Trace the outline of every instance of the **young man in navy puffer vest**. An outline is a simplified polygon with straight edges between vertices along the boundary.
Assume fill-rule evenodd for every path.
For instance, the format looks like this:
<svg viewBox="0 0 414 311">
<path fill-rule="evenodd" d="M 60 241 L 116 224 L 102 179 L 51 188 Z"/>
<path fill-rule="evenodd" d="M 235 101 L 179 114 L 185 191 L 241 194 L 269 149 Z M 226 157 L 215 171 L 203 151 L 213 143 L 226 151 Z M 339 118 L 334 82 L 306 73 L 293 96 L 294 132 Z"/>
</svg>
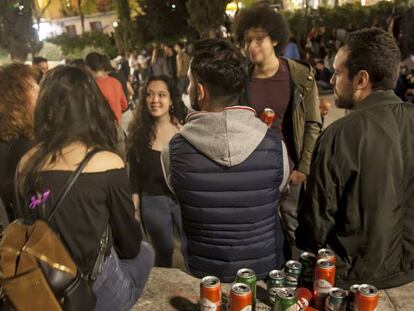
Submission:
<svg viewBox="0 0 414 311">
<path fill-rule="evenodd" d="M 246 267 L 253 269 L 260 280 L 264 278 L 270 270 L 282 267 L 287 257 L 285 253 L 286 243 L 279 215 L 278 204 L 280 193 L 287 183 L 289 172 L 286 149 L 284 145 L 274 132 L 258 119 L 253 108 L 238 105 L 247 76 L 247 66 L 245 58 L 231 42 L 219 39 L 208 39 L 196 42 L 189 71 L 189 92 L 191 104 L 195 111 L 189 114 L 185 124 L 181 130 L 171 141 L 162 154 L 163 169 L 167 182 L 176 195 L 181 205 L 184 231 L 183 250 L 186 266 L 190 273 L 200 278 L 209 275 L 215 275 L 223 282 L 233 282 L 238 269 Z"/>
</svg>

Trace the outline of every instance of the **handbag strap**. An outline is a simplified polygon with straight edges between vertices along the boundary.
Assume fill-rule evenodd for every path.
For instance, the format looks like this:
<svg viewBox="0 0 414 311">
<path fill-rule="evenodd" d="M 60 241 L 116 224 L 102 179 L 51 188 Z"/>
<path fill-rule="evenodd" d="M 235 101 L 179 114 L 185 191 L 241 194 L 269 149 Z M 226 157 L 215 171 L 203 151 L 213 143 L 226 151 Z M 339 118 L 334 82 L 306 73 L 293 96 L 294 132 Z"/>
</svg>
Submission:
<svg viewBox="0 0 414 311">
<path fill-rule="evenodd" d="M 73 172 L 66 182 L 60 194 L 58 199 L 55 204 L 51 210 L 48 218 L 47 221 L 49 223 L 55 214 L 60 205 L 66 196 L 81 173 L 91 158 L 99 151 L 101 150 L 97 149 L 94 149 L 89 152 L 86 155 L 80 163 L 76 170 Z"/>
</svg>

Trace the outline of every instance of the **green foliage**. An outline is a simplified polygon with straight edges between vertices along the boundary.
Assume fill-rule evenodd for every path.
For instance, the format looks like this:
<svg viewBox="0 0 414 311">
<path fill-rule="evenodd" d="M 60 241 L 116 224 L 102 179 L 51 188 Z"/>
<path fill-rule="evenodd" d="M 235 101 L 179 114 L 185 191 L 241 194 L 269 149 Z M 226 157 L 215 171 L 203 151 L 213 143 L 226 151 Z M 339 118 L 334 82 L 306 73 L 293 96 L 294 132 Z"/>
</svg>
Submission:
<svg viewBox="0 0 414 311">
<path fill-rule="evenodd" d="M 188 25 L 187 21 L 188 15 L 184 0 L 164 1 L 166 0 L 140 0 L 139 3 L 142 10 L 143 14 L 137 16 L 135 21 L 134 40 L 142 44 L 148 42 L 173 42 L 178 40 L 179 38 L 191 35 L 192 31 Z"/>
<path fill-rule="evenodd" d="M 305 29 L 309 30 L 313 27 L 325 26 L 328 32 L 333 29 L 344 28 L 351 24 L 354 29 L 360 29 L 366 27 L 370 27 L 374 25 L 387 25 L 387 19 L 393 15 L 394 3 L 384 1 L 371 6 L 363 6 L 359 3 L 351 4 L 347 4 L 333 8 L 327 7 L 320 7 L 317 9 L 312 9 L 308 10 L 307 25 L 305 23 L 305 11 L 304 9 L 291 12 L 284 12 L 290 26 L 292 33 L 299 37 L 305 36 Z M 402 7 L 395 6 L 396 10 L 394 13 L 402 11 Z"/>
<path fill-rule="evenodd" d="M 211 0 L 207 1 L 191 0 L 187 0 L 186 6 L 189 13 L 188 23 L 197 30 L 201 37 L 207 37 L 212 35 L 216 31 L 218 27 L 224 23 L 225 17 L 225 9 L 227 4 L 232 1 L 226 0 Z"/>
<path fill-rule="evenodd" d="M 46 58 L 51 61 L 58 61 L 62 60 L 63 56 L 63 54 L 62 50 L 59 46 L 54 44 L 50 42 L 44 42 L 43 48 L 40 50 L 39 55 Z"/>
<path fill-rule="evenodd" d="M 87 32 L 82 35 L 78 36 L 70 37 L 66 33 L 61 35 L 54 38 L 49 39 L 48 41 L 57 45 L 61 47 L 63 54 L 67 57 L 73 55 L 77 55 L 81 54 L 83 50 L 87 47 L 91 47 L 96 50 L 99 49 L 103 52 L 107 54 L 111 57 L 115 57 L 117 54 L 117 50 L 115 46 L 114 38 L 106 34 L 99 32 Z"/>
<path fill-rule="evenodd" d="M 8 51 L 12 59 L 15 60 L 25 61 L 27 59 L 27 55 L 31 52 L 36 52 L 41 48 L 35 31 L 32 26 L 32 4 L 31 0 L 0 0 L 0 13 L 3 24 L 1 28 L 2 33 L 0 37 L 2 38 L 1 42 L 1 46 Z"/>
</svg>

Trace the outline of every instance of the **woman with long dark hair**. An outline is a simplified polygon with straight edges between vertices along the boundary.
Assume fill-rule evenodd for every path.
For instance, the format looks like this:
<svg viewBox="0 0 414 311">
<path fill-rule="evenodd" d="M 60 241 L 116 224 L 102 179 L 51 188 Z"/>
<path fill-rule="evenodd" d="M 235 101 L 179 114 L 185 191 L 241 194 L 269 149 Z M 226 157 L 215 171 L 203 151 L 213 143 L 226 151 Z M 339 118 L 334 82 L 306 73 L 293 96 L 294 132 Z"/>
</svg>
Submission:
<svg viewBox="0 0 414 311">
<path fill-rule="evenodd" d="M 140 208 L 140 213 L 144 227 L 148 233 L 155 250 L 155 266 L 172 267 L 173 245 L 173 229 L 174 223 L 181 234 L 181 217 L 180 208 L 175 200 L 164 179 L 160 158 L 162 150 L 179 130 L 184 121 L 187 110 L 180 98 L 177 88 L 168 76 L 152 76 L 143 88 L 139 104 L 129 128 L 129 152 L 130 176 L 133 198 L 136 209 Z"/>
<path fill-rule="evenodd" d="M 59 66 L 46 74 L 41 86 L 34 121 L 35 145 L 22 159 L 19 165 L 18 187 L 20 196 L 28 207 L 24 211 L 25 216 L 35 219 L 48 212 L 55 203 L 66 181 L 82 160 L 93 149 L 99 150 L 90 160 L 61 204 L 50 224 L 58 234 L 72 256 L 82 274 L 86 276 L 91 274 L 98 254 L 100 241 L 109 224 L 111 234 L 101 273 L 97 275 L 92 287 L 97 297 L 96 310 L 129 310 L 141 294 L 149 274 L 153 261 L 153 252 L 149 244 L 141 241 L 142 237 L 139 223 L 134 219 L 134 207 L 129 190 L 127 174 L 123 160 L 115 153 L 116 139 L 116 131 L 113 113 L 100 92 L 92 76 L 80 68 L 69 66 Z M 34 195 L 41 200 L 46 207 L 45 211 L 36 204 L 32 204 Z"/>
</svg>

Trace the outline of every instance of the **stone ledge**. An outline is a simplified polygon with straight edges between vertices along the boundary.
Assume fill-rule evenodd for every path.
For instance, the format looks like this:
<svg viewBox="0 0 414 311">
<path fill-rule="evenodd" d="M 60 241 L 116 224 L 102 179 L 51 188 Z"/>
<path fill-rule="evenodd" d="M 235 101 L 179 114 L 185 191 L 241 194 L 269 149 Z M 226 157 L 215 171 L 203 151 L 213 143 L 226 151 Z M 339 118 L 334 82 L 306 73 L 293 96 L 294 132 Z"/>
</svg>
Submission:
<svg viewBox="0 0 414 311">
<path fill-rule="evenodd" d="M 149 280 L 145 289 L 143 295 L 137 303 L 132 309 L 134 311 L 165 311 L 169 310 L 192 311 L 199 310 L 198 302 L 199 300 L 199 291 L 200 279 L 195 278 L 184 272 L 178 269 L 166 268 L 153 268 L 150 275 Z M 414 282 L 401 287 L 380 291 L 380 303 L 378 307 L 378 311 L 403 311 L 414 310 Z M 260 301 L 265 301 L 266 297 L 266 287 L 264 282 L 258 282 L 257 297 L 259 301 L 256 310 L 259 311 L 270 311 L 271 307 Z M 226 297 L 231 284 L 223 284 L 223 296 Z"/>
</svg>

